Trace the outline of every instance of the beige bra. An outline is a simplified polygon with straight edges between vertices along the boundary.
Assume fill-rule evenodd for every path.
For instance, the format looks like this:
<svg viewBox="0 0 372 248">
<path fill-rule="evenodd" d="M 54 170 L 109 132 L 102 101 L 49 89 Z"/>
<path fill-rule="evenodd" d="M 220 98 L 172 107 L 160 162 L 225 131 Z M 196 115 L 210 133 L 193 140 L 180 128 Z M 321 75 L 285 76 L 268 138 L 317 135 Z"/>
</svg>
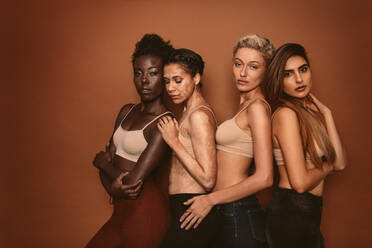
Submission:
<svg viewBox="0 0 372 248">
<path fill-rule="evenodd" d="M 147 146 L 147 142 L 142 131 L 152 123 L 157 120 L 161 117 L 167 114 L 172 113 L 168 111 L 161 114 L 156 117 L 148 123 L 141 129 L 137 130 L 126 130 L 122 128 L 121 124 L 132 110 L 137 104 L 133 105 L 120 123 L 113 136 L 113 141 L 116 147 L 116 151 L 115 154 L 130 161 L 137 162 L 140 156 Z"/>
<path fill-rule="evenodd" d="M 247 108 L 251 104 L 249 104 L 241 110 L 231 119 L 225 121 L 218 126 L 216 133 L 216 149 L 221 150 L 231 153 L 247 157 L 254 158 L 254 142 L 253 138 L 241 129 L 237 124 L 235 119 L 241 112 Z M 264 103 L 268 104 L 265 100 Z"/>
<path fill-rule="evenodd" d="M 275 159 L 277 165 L 284 165 L 285 163 L 282 152 L 280 148 L 273 148 L 274 159 Z M 306 155 L 305 160 L 307 161 L 311 161 L 310 155 L 307 152 Z"/>
</svg>

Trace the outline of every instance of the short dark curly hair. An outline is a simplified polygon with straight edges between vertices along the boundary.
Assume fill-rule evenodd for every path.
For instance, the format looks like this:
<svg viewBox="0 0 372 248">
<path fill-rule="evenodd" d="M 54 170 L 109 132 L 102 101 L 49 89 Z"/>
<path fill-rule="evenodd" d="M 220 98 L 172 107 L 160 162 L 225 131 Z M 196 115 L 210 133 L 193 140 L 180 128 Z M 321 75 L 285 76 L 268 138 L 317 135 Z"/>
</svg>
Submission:
<svg viewBox="0 0 372 248">
<path fill-rule="evenodd" d="M 175 49 L 170 55 L 167 62 L 164 64 L 171 64 L 173 63 L 180 64 L 186 72 L 192 75 L 194 77 L 198 72 L 201 76 L 202 75 L 204 70 L 204 62 L 201 56 L 195 52 L 191 50 L 183 48 L 179 49 Z"/>
<path fill-rule="evenodd" d="M 139 40 L 136 44 L 134 53 L 132 55 L 132 64 L 134 64 L 135 60 L 140 57 L 144 55 L 150 55 L 161 58 L 163 63 L 163 64 L 167 61 L 170 54 L 174 49 L 172 45 L 170 45 L 170 41 L 165 41 L 158 35 L 153 33 L 151 34 L 145 34 L 140 41 Z"/>
</svg>

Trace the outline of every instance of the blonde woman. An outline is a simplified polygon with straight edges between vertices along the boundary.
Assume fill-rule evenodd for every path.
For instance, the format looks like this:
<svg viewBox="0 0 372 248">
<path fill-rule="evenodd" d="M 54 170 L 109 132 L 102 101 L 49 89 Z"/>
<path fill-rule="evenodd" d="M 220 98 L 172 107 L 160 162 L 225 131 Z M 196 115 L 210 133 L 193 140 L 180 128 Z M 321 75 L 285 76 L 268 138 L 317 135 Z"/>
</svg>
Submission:
<svg viewBox="0 0 372 248">
<path fill-rule="evenodd" d="M 275 49 L 268 39 L 255 35 L 250 35 L 240 39 L 233 49 L 233 68 L 234 84 L 240 93 L 240 104 L 236 113 L 233 117 L 219 125 L 216 134 L 218 171 L 216 185 L 211 194 L 195 197 L 185 202 L 186 205 L 191 205 L 181 218 L 183 229 L 196 229 L 215 205 L 219 211 L 222 229 L 215 247 L 260 247 L 266 243 L 264 228 L 264 213 L 255 195 L 259 191 L 272 185 L 273 179 L 272 150 L 270 116 L 270 106 L 265 100 L 261 87 L 261 83 L 264 77 L 267 66 Z M 251 173 L 254 159 L 255 171 Z"/>
</svg>

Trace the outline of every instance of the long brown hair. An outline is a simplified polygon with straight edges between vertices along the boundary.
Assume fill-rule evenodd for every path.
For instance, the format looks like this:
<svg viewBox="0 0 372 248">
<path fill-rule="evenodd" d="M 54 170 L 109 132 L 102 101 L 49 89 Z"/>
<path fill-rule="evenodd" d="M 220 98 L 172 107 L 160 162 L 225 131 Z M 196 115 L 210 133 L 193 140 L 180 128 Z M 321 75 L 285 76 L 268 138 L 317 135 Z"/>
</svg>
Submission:
<svg viewBox="0 0 372 248">
<path fill-rule="evenodd" d="M 329 139 L 325 125 L 325 120 L 318 107 L 314 102 L 310 95 L 306 95 L 305 99 L 300 99 L 287 95 L 284 91 L 283 81 L 284 77 L 285 66 L 289 58 L 296 56 L 302 57 L 310 67 L 309 61 L 304 48 L 300 44 L 288 43 L 281 46 L 274 55 L 271 62 L 268 67 L 266 75 L 262 85 L 262 88 L 266 98 L 270 104 L 273 111 L 280 107 L 287 107 L 293 110 L 296 114 L 299 121 L 301 138 L 305 157 L 308 152 L 312 161 L 316 167 L 320 167 L 324 161 L 331 163 L 335 162 L 335 151 L 333 146 Z M 315 106 L 316 110 L 305 108 L 304 101 Z M 320 151 L 323 155 L 322 157 L 318 156 Z"/>
</svg>

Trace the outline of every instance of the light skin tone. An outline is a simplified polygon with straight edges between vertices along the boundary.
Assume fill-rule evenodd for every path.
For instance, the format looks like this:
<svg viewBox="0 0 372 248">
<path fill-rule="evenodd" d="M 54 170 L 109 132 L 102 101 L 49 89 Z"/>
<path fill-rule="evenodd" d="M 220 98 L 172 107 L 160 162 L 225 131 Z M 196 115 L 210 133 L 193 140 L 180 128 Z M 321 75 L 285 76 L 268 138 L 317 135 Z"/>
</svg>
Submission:
<svg viewBox="0 0 372 248">
<path fill-rule="evenodd" d="M 179 64 L 175 63 L 164 66 L 164 78 L 166 90 L 175 104 L 184 104 L 184 112 L 179 125 L 175 118 L 165 117 L 160 120 L 158 124 L 158 128 L 167 144 L 171 147 L 175 154 L 172 160 L 170 175 L 169 194 L 188 193 L 204 193 L 211 190 L 215 184 L 216 172 L 216 155 L 214 138 L 216 126 L 212 113 L 204 108 L 199 108 L 189 114 L 189 110 L 201 105 L 209 106 L 204 99 L 199 89 L 200 77 L 198 72 L 194 77 Z M 190 155 L 179 139 L 179 135 L 190 138 L 195 158 Z M 177 158 L 180 162 L 181 166 L 177 165 Z"/>
<path fill-rule="evenodd" d="M 304 106 L 312 109 L 318 111 L 314 105 L 305 101 L 305 97 L 310 95 L 320 112 L 324 117 L 329 138 L 336 151 L 336 161 L 332 164 L 324 162 L 321 168 L 317 168 L 309 161 L 305 160 L 303 150 L 301 139 L 299 122 L 295 112 L 287 107 L 282 107 L 276 111 L 272 121 L 273 139 L 274 147 L 282 149 L 285 165 L 278 165 L 280 177 L 279 187 L 293 189 L 299 193 L 308 192 L 318 196 L 322 195 L 325 176 L 326 177 L 331 171 L 344 169 L 346 165 L 346 159 L 344 149 L 336 128 L 330 109 L 323 104 L 313 95 L 310 92 L 312 84 L 310 67 L 304 58 L 300 56 L 292 56 L 286 63 L 283 84 L 284 91 L 287 95 L 304 100 Z"/>
<path fill-rule="evenodd" d="M 112 196 L 119 198 L 136 199 L 140 194 L 143 184 L 144 179 L 150 174 L 152 170 L 160 164 L 163 157 L 168 151 L 168 147 L 162 138 L 161 133 L 156 129 L 156 121 L 144 129 L 143 133 L 148 144 L 146 148 L 140 156 L 137 162 L 128 160 L 115 154 L 116 148 L 113 142 L 112 137 L 104 152 L 100 151 L 96 156 L 92 164 L 100 170 L 100 177 L 103 185 L 108 193 Z M 135 60 L 133 66 L 134 73 L 133 80 L 137 91 L 141 99 L 141 103 L 133 108 L 124 121 L 122 121 L 132 106 L 130 104 L 123 106 L 116 119 L 114 131 L 118 128 L 122 128 L 125 130 L 140 130 L 158 115 L 167 111 L 162 102 L 162 96 L 163 88 L 162 75 L 163 71 L 161 58 L 150 55 L 143 55 Z"/>
<path fill-rule="evenodd" d="M 221 150 L 217 150 L 217 156 L 218 172 L 216 185 L 212 193 L 192 198 L 183 204 L 190 205 L 186 212 L 180 217 L 181 227 L 187 230 L 191 228 L 197 228 L 198 226 L 211 210 L 214 205 L 232 202 L 244 198 L 272 185 L 273 177 L 272 152 L 271 130 L 270 117 L 270 110 L 268 106 L 264 101 L 264 97 L 259 86 L 264 75 L 266 66 L 265 60 L 260 52 L 251 48 L 239 48 L 233 58 L 233 67 L 234 83 L 240 93 L 240 104 L 238 112 L 243 109 L 235 118 L 236 125 L 254 139 L 254 155 L 256 170 L 253 175 L 248 176 L 248 172 L 252 162 L 252 158 L 226 152 Z"/>
</svg>

